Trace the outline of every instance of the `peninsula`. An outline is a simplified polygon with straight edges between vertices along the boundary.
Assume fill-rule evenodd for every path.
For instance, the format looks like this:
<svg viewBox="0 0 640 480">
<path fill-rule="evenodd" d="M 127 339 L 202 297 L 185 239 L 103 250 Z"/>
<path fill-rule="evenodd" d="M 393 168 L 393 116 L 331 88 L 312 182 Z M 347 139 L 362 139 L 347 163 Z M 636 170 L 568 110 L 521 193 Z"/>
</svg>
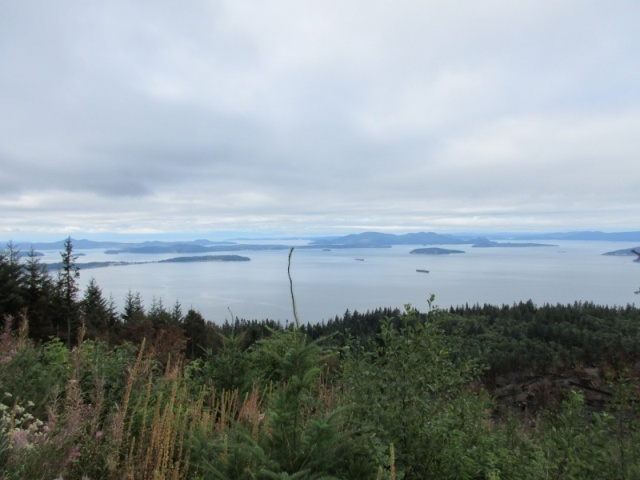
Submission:
<svg viewBox="0 0 640 480">
<path fill-rule="evenodd" d="M 243 262 L 250 261 L 251 258 L 237 255 L 207 255 L 203 256 L 177 257 L 162 260 L 152 261 L 131 262 L 121 261 L 101 261 L 81 263 L 76 264 L 79 270 L 110 267 L 159 263 L 184 263 L 207 262 Z M 44 264 L 49 271 L 58 270 L 61 266 L 61 262 Z"/>
</svg>

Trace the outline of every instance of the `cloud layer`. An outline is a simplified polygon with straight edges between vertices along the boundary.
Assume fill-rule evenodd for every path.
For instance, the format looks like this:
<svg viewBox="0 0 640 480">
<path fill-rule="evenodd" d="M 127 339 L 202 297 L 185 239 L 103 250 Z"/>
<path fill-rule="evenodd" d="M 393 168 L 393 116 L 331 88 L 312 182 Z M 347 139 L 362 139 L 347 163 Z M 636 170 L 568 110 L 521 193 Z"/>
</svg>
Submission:
<svg viewBox="0 0 640 480">
<path fill-rule="evenodd" d="M 0 167 L 1 236 L 12 237 L 33 233 L 200 233 L 235 230 L 304 233 L 367 230 L 504 230 L 579 229 L 630 230 L 639 228 L 637 154 L 640 150 L 640 65 L 638 61 L 640 3 L 629 1 L 586 1 L 386 2 L 374 0 L 306 2 L 288 1 L 121 1 L 101 2 L 24 0 L 0 5 Z"/>
</svg>

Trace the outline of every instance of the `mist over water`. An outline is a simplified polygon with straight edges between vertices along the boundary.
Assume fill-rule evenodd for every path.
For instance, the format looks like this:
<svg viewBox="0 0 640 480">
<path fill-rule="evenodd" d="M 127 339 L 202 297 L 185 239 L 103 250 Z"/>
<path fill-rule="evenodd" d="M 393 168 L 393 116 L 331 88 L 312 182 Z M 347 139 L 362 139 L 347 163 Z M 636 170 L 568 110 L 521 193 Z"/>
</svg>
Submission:
<svg viewBox="0 0 640 480">
<path fill-rule="evenodd" d="M 291 270 L 300 322 L 314 323 L 344 314 L 346 310 L 363 312 L 381 307 L 403 308 L 408 302 L 423 311 L 427 309 L 427 299 L 432 292 L 436 297 L 435 304 L 442 308 L 466 304 L 511 304 L 530 299 L 538 305 L 586 301 L 619 307 L 638 302 L 639 296 L 633 293 L 640 285 L 640 264 L 632 261 L 633 257 L 602 256 L 602 253 L 634 246 L 619 242 L 579 242 L 553 241 L 551 247 L 493 248 L 451 247 L 467 253 L 437 256 L 408 254 L 415 246 L 395 246 L 391 248 L 331 250 L 297 249 L 293 252 Z M 221 323 L 233 316 L 248 319 L 272 319 L 284 322 L 293 320 L 287 269 L 288 250 L 233 252 L 251 258 L 250 262 L 158 263 L 81 270 L 80 285 L 82 290 L 93 276 L 108 299 L 111 295 L 120 309 L 129 290 L 140 293 L 147 309 L 155 297 L 169 310 L 177 300 L 185 313 L 190 308 L 197 310 L 209 321 Z M 84 255 L 78 258 L 78 263 L 93 261 L 149 261 L 175 257 L 175 254 L 151 255 L 108 255 L 99 250 L 76 250 Z M 44 262 L 59 261 L 59 252 L 45 252 Z M 416 269 L 430 270 L 419 274 Z"/>
</svg>

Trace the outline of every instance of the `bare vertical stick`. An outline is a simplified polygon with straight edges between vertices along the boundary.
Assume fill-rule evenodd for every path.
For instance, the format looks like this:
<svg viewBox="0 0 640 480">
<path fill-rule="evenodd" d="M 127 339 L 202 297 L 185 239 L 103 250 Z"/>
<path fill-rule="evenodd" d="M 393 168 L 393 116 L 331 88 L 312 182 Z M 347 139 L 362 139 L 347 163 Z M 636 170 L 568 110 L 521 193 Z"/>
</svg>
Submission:
<svg viewBox="0 0 640 480">
<path fill-rule="evenodd" d="M 290 286 L 290 291 L 292 303 L 294 319 L 295 319 L 295 328 L 299 330 L 299 321 L 297 311 L 293 289 L 293 284 L 290 270 L 291 266 L 291 260 L 294 249 L 294 247 L 291 247 L 288 257 L 288 274 Z"/>
</svg>

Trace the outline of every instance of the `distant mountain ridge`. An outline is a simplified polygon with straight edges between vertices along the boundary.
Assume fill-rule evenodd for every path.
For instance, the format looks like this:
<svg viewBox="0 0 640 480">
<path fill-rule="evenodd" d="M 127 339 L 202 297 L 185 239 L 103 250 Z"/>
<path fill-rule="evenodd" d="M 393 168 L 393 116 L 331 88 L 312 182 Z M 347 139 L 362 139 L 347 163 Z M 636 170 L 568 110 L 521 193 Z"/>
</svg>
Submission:
<svg viewBox="0 0 640 480">
<path fill-rule="evenodd" d="M 550 233 L 538 234 L 497 234 L 479 236 L 475 235 L 458 235 L 429 232 L 408 233 L 399 235 L 388 233 L 372 232 L 358 233 L 337 237 L 320 238 L 313 241 L 310 245 L 362 247 L 379 247 L 397 245 L 473 245 L 479 247 L 547 247 L 552 245 L 537 243 L 516 243 L 512 242 L 502 243 L 491 240 L 489 238 L 521 241 L 526 240 L 553 240 L 596 241 L 640 241 L 640 232 L 620 232 L 616 233 L 594 232 L 581 232 Z"/>
<path fill-rule="evenodd" d="M 358 247 L 384 246 L 401 245 L 432 245 L 441 244 L 457 245 L 468 244 L 471 242 L 449 234 L 440 234 L 432 232 L 421 232 L 398 235 L 386 233 L 374 232 L 367 232 L 358 234 L 352 234 L 340 237 L 332 237 L 325 239 L 318 239 L 312 242 L 311 245 L 323 246 L 328 245 L 332 245 Z"/>
<path fill-rule="evenodd" d="M 614 232 L 590 231 L 575 231 L 573 232 L 555 232 L 536 234 L 515 234 L 507 237 L 511 239 L 524 240 L 564 240 L 587 241 L 621 241 L 636 242 L 640 241 L 640 231 Z M 500 238 L 506 238 L 499 235 Z"/>
<path fill-rule="evenodd" d="M 73 249 L 89 249 L 112 248 L 124 249 L 127 248 L 147 248 L 172 246 L 181 245 L 192 245 L 195 249 L 199 246 L 214 245 L 234 245 L 234 242 L 226 241 L 212 241 L 204 239 L 199 239 L 191 241 L 154 241 L 132 242 L 102 241 L 96 241 L 84 239 L 72 239 Z M 22 242 L 15 244 L 16 248 L 23 251 L 33 248 L 39 250 L 59 250 L 63 249 L 65 240 L 50 242 L 36 242 L 30 243 L 26 242 Z"/>
<path fill-rule="evenodd" d="M 462 245 L 479 244 L 483 246 L 521 246 L 525 244 L 495 244 L 495 240 L 523 241 L 530 240 L 616 241 L 635 243 L 640 242 L 640 231 L 615 232 L 587 231 L 537 233 L 524 233 L 458 234 L 443 234 L 432 232 L 421 232 L 402 234 L 385 233 L 373 231 L 342 236 L 330 236 L 313 239 L 309 244 L 296 248 L 316 248 L 321 247 L 346 248 L 389 247 L 395 245 Z M 127 252 L 136 253 L 201 253 L 219 251 L 231 251 L 253 249 L 280 249 L 289 248 L 289 245 L 253 245 L 231 241 L 211 241 L 204 238 L 190 241 L 150 241 L 136 242 L 96 241 L 84 239 L 71 239 L 75 249 L 111 249 L 113 253 Z M 63 250 L 64 240 L 52 242 L 19 242 L 13 245 L 20 251 L 39 250 Z"/>
</svg>

